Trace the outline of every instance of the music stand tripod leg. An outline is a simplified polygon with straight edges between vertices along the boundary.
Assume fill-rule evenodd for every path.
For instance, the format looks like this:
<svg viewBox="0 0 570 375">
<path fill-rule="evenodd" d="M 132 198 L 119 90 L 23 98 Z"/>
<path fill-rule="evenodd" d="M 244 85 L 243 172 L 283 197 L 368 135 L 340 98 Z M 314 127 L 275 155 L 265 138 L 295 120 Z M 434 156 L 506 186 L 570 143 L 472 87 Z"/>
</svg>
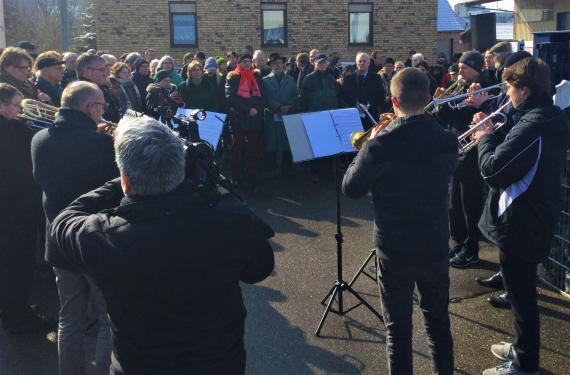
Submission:
<svg viewBox="0 0 570 375">
<path fill-rule="evenodd" d="M 335 298 L 338 293 L 342 293 L 342 287 L 339 283 L 335 283 L 335 284 L 331 290 L 332 294 L 329 301 L 323 314 L 316 330 L 315 333 L 316 336 L 320 336 L 320 332 L 328 314 L 328 313 L 332 311 L 332 304 L 335 299 Z"/>
<path fill-rule="evenodd" d="M 370 278 L 374 281 L 376 281 L 376 279 L 369 274 L 364 270 L 370 261 L 375 255 L 375 248 L 374 250 L 373 248 L 371 252 L 355 274 L 352 279 L 348 284 L 349 287 L 353 287 L 352 286 L 361 274 L 363 274 Z"/>
</svg>

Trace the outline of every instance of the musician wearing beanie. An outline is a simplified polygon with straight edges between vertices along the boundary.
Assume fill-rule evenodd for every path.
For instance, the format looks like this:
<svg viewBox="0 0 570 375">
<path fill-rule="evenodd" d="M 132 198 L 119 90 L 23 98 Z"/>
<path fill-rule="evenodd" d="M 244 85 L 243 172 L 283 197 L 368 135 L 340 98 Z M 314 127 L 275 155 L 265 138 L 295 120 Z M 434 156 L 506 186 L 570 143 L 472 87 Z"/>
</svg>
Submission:
<svg viewBox="0 0 570 375">
<path fill-rule="evenodd" d="M 429 100 L 429 79 L 416 68 L 405 68 L 396 74 L 391 81 L 392 101 L 397 118 L 383 130 L 375 128 L 369 141 L 365 143 L 347 170 L 342 183 L 343 193 L 352 198 L 359 198 L 371 191 L 374 209 L 374 236 L 378 265 L 378 278 L 384 321 L 387 328 L 387 345 L 389 374 L 412 374 L 412 319 L 414 286 L 418 289 L 432 357 L 433 372 L 442 375 L 451 375 L 454 370 L 453 348 L 448 311 L 450 280 L 448 254 L 449 223 L 447 210 L 448 204 L 448 184 L 457 164 L 458 140 L 453 134 L 442 129 L 436 120 L 424 113 L 424 107 Z"/>
<path fill-rule="evenodd" d="M 542 60 L 531 57 L 527 57 L 504 69 L 503 78 L 507 83 L 508 93 L 513 105 L 521 114 L 520 119 L 508 133 L 504 142 L 500 144 L 489 128 L 483 127 L 473 135 L 479 140 L 478 159 L 481 175 L 491 188 L 479 226 L 483 235 L 500 248 L 500 262 L 505 290 L 509 297 L 514 318 L 514 339 L 512 343 L 502 343 L 490 346 L 492 353 L 506 363 L 484 371 L 483 375 L 506 375 L 539 374 L 540 323 L 537 303 L 536 282 L 537 265 L 548 257 L 558 221 L 561 204 L 561 173 L 565 165 L 569 123 L 563 111 L 553 105 L 550 89 L 550 68 Z"/>
<path fill-rule="evenodd" d="M 477 156 L 474 149 L 460 156 L 458 165 L 452 179 L 449 214 L 450 218 L 450 234 L 453 245 L 449 255 L 450 263 L 453 267 L 462 268 L 468 267 L 479 262 L 479 231 L 477 225 L 483 206 L 483 182 L 477 167 Z M 459 75 L 466 83 L 463 93 L 467 92 L 469 86 L 476 83 L 483 87 L 491 86 L 492 82 L 482 79 L 480 74 L 484 66 L 484 58 L 478 51 L 470 51 L 462 54 L 458 64 L 459 68 Z M 445 104 L 440 108 L 436 116 L 440 122 L 458 136 L 468 130 L 476 110 L 468 106 L 458 109 L 453 109 Z M 437 88 L 436 97 L 442 92 L 444 88 Z"/>
</svg>

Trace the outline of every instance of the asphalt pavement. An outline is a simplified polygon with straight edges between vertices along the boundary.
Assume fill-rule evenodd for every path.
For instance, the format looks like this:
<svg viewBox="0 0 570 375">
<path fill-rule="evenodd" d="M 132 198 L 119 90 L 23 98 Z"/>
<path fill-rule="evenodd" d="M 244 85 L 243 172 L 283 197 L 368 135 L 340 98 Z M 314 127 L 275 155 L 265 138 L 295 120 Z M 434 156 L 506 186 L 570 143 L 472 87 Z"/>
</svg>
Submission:
<svg viewBox="0 0 570 375">
<path fill-rule="evenodd" d="M 263 182 L 256 193 L 244 192 L 245 200 L 274 228 L 276 235 L 272 240 L 276 261 L 275 271 L 268 279 L 257 285 L 243 285 L 244 298 L 248 313 L 246 324 L 247 375 L 370 374 L 387 374 L 385 329 L 381 321 L 363 305 L 343 316 L 329 313 L 319 338 L 313 334 L 324 311 L 320 301 L 334 284 L 337 275 L 336 240 L 336 194 L 333 181 L 311 182 L 306 174 L 300 171 L 287 179 L 280 178 Z M 498 250 L 487 243 L 481 242 L 481 263 L 477 267 L 464 270 L 451 269 L 450 310 L 457 374 L 480 374 L 484 369 L 499 364 L 488 349 L 492 343 L 512 340 L 512 315 L 510 311 L 493 309 L 486 301 L 495 291 L 480 286 L 473 280 L 477 276 L 492 274 L 497 268 Z M 541 285 L 538 289 L 541 318 L 541 358 L 542 374 L 570 375 L 570 301 Z M 0 327 L 0 375 L 57 375 L 57 346 L 41 335 L 8 336 Z M 372 244 L 372 213 L 370 197 L 354 200 L 342 197 L 343 279 L 349 281 L 370 253 Z M 416 374 L 431 374 L 431 363 L 421 313 L 416 305 L 413 316 L 414 330 L 414 368 Z M 32 302 L 40 304 L 52 317 L 57 315 L 57 294 L 53 281 L 45 273 L 37 275 Z M 381 313 L 376 282 L 362 275 L 354 284 L 355 290 Z M 357 300 L 345 294 L 344 303 L 350 308 Z M 93 337 L 86 337 L 89 346 L 93 345 Z"/>
</svg>

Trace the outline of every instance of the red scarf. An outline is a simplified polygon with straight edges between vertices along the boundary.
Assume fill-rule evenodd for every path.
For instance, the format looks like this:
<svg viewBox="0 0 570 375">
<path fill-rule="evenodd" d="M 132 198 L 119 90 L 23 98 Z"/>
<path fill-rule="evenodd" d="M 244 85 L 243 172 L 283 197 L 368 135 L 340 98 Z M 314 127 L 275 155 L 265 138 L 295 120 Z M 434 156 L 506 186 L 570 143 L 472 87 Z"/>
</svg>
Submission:
<svg viewBox="0 0 570 375">
<path fill-rule="evenodd" d="M 255 74 L 253 69 L 248 71 L 244 69 L 238 64 L 235 70 L 237 72 L 240 74 L 240 80 L 237 91 L 237 95 L 244 98 L 249 98 L 253 96 L 260 96 L 260 91 L 256 80 L 254 74 Z"/>
</svg>

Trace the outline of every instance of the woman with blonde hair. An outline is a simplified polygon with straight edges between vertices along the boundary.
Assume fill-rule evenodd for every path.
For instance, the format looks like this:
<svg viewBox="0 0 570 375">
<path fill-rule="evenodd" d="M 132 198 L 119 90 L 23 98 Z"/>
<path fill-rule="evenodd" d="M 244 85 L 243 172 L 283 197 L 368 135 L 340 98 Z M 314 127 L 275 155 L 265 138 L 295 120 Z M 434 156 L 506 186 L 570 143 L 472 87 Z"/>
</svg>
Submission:
<svg viewBox="0 0 570 375">
<path fill-rule="evenodd" d="M 171 83 L 177 86 L 184 82 L 183 78 L 175 71 L 174 66 L 174 60 L 171 56 L 167 55 L 164 55 L 159 61 L 156 71 L 163 70 L 170 72 Z"/>
</svg>

